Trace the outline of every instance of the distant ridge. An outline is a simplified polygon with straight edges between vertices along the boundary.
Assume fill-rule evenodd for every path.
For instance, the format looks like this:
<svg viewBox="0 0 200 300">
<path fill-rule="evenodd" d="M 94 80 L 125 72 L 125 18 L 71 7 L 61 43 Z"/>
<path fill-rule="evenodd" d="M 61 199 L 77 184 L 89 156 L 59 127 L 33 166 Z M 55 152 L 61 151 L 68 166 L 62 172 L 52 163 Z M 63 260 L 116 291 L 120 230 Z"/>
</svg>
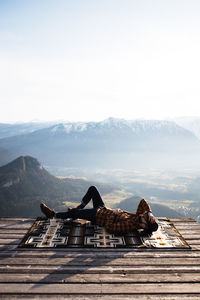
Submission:
<svg viewBox="0 0 200 300">
<path fill-rule="evenodd" d="M 41 169 L 43 168 L 41 164 L 39 163 L 37 159 L 30 156 L 21 156 L 4 166 L 0 167 L 0 172 L 6 172 L 10 170 L 13 171 L 13 169 L 24 172 L 30 169 L 38 168 Z"/>
<path fill-rule="evenodd" d="M 0 123 L 0 138 L 4 138 L 18 135 L 22 135 L 24 134 L 33 132 L 42 128 L 44 128 L 49 127 L 58 122 L 23 122 L 19 123 L 20 122 L 12 124 L 8 123 Z"/>
<path fill-rule="evenodd" d="M 0 146 L 0 166 L 10 162 L 11 161 L 15 158 L 14 154 L 13 154 L 9 151 L 3 147 Z"/>
<path fill-rule="evenodd" d="M 180 213 L 175 210 L 168 207 L 168 206 L 156 203 L 150 203 L 153 214 L 157 217 L 161 217 L 178 218 L 183 217 L 183 214 Z M 117 207 L 119 207 L 122 209 L 127 210 L 133 212 L 135 212 L 137 208 L 139 200 L 142 199 L 138 196 L 134 196 L 119 202 L 121 203 L 117 204 Z"/>
</svg>

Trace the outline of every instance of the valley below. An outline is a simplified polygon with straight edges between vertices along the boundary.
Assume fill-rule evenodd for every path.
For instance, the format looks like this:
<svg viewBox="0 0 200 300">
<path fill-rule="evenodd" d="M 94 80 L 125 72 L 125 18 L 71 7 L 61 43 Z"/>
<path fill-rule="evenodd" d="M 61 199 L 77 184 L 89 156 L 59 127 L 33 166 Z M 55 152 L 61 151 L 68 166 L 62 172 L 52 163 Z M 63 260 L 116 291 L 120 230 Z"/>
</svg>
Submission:
<svg viewBox="0 0 200 300">
<path fill-rule="evenodd" d="M 162 205 L 174 210 L 182 216 L 195 218 L 200 223 L 200 170 L 196 169 L 166 170 L 168 169 L 140 169 L 136 170 L 118 169 L 111 169 L 63 168 L 46 166 L 49 171 L 55 175 L 68 178 L 81 178 L 89 181 L 94 180 L 97 182 L 102 182 L 114 185 L 116 189 L 110 193 L 103 196 L 105 203 L 110 207 L 120 207 L 121 202 L 124 200 L 132 197 L 145 198 L 152 204 Z"/>
</svg>

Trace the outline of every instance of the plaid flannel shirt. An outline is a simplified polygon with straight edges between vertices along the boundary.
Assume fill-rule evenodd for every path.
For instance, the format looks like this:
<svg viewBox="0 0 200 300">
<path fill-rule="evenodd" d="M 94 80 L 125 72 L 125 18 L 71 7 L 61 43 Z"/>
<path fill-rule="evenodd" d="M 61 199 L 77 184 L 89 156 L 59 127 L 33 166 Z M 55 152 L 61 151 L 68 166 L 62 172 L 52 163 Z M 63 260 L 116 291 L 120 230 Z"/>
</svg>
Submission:
<svg viewBox="0 0 200 300">
<path fill-rule="evenodd" d="M 147 201 L 143 199 L 142 199 L 139 204 L 137 209 L 136 214 L 134 214 L 130 212 L 123 211 L 119 209 L 115 210 L 107 208 L 100 208 L 97 210 L 96 217 L 96 223 L 100 226 L 105 227 L 106 231 L 110 233 L 126 233 L 134 231 L 141 228 L 140 225 L 140 220 L 139 216 L 145 212 L 146 211 L 151 211 L 150 207 Z"/>
</svg>

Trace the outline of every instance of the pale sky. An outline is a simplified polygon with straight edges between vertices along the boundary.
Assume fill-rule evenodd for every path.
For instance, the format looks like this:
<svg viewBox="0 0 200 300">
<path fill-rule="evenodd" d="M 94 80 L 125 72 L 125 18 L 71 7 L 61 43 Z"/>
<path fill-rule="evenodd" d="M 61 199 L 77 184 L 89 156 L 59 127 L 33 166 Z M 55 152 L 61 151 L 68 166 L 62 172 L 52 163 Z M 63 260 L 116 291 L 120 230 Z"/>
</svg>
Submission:
<svg viewBox="0 0 200 300">
<path fill-rule="evenodd" d="M 11 122 L 37 120 L 99 121 L 109 117 L 132 119 L 142 118 L 149 119 L 160 119 L 178 116 L 200 116 L 200 0 L 186 0 L 34 0 L 0 0 L 0 122 Z"/>
</svg>

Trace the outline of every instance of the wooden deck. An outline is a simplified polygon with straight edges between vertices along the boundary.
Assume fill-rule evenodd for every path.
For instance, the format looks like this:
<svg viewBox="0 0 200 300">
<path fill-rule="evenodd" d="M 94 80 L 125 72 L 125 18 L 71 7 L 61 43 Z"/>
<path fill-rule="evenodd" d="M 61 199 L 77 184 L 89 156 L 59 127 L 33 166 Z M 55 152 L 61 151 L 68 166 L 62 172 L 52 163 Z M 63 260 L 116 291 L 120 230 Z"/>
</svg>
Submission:
<svg viewBox="0 0 200 300">
<path fill-rule="evenodd" d="M 33 223 L 34 219 L 5 218 L 1 218 L 0 224 L 0 298 L 7 299 L 26 298 L 48 299 L 60 299 L 64 298 L 73 299 L 126 299 L 200 299 L 200 225 L 192 219 L 171 219 L 174 223 L 176 227 L 192 248 L 192 250 L 178 250 L 124 249 L 99 250 L 95 249 L 58 249 L 54 250 L 40 249 L 21 249 L 17 248 L 19 243 L 29 228 Z"/>
</svg>

